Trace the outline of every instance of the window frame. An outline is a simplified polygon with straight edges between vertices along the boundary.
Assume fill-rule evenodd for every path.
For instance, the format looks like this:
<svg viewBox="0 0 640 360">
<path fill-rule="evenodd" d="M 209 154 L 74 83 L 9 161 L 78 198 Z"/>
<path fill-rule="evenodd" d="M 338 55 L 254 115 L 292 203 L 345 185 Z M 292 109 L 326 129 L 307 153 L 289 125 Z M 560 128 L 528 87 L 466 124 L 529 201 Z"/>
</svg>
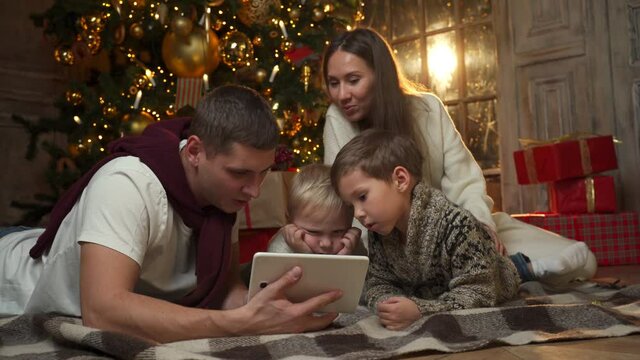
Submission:
<svg viewBox="0 0 640 360">
<path fill-rule="evenodd" d="M 384 18 L 381 24 L 371 24 L 366 17 L 364 23 L 380 32 L 387 40 L 394 50 L 400 45 L 419 40 L 420 45 L 421 67 L 418 81 L 429 89 L 431 89 L 429 77 L 427 39 L 433 36 L 453 31 L 456 44 L 456 54 L 458 61 L 456 72 L 458 95 L 456 99 L 447 99 L 441 98 L 446 108 L 456 107 L 456 118 L 452 118 L 465 144 L 469 144 L 470 136 L 469 132 L 468 105 L 477 102 L 494 101 L 493 109 L 496 119 L 496 132 L 499 138 L 499 130 L 497 126 L 497 110 L 498 106 L 497 87 L 494 92 L 481 95 L 468 95 L 467 78 L 465 63 L 464 35 L 465 29 L 481 25 L 490 25 L 493 31 L 493 41 L 497 59 L 497 46 L 494 21 L 496 5 L 491 1 L 491 15 L 466 22 L 462 21 L 462 15 L 463 0 L 452 0 L 454 24 L 435 30 L 426 30 L 426 4 L 427 0 L 417 0 L 419 9 L 418 22 L 419 30 L 416 34 L 394 37 L 393 32 L 393 21 L 391 0 L 365 0 L 365 9 L 372 4 L 378 5 L 382 1 L 384 8 Z M 501 161 L 498 147 L 498 162 L 496 167 L 482 169 L 485 176 L 499 176 L 501 172 Z M 399 6 L 401 2 L 394 0 L 394 6 Z"/>
</svg>

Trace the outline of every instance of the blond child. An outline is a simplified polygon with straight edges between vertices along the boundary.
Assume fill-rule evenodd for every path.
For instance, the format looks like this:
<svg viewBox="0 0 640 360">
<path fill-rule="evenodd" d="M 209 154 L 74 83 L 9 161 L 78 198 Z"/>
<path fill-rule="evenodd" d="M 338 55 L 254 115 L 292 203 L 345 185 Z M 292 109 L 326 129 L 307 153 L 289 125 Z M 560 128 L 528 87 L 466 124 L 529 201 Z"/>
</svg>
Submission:
<svg viewBox="0 0 640 360">
<path fill-rule="evenodd" d="M 379 316 L 381 324 L 392 330 L 402 329 L 423 316 L 437 312 L 468 308 L 492 306 L 515 296 L 520 282 L 567 273 L 585 264 L 589 251 L 584 243 L 576 243 L 552 258 L 535 260 L 533 265 L 526 256 L 520 253 L 505 257 L 498 253 L 486 228 L 471 213 L 448 200 L 442 192 L 421 182 L 423 158 L 415 143 L 407 137 L 382 130 L 366 130 L 354 138 L 339 151 L 331 171 L 332 183 L 343 200 L 354 206 L 354 215 L 369 231 L 369 250 L 370 264 L 364 291 L 365 303 Z"/>
<path fill-rule="evenodd" d="M 303 167 L 293 180 L 289 195 L 287 216 L 290 223 L 282 228 L 272 239 L 268 247 L 268 252 L 276 252 L 291 253 L 296 252 L 285 242 L 285 235 L 296 238 L 301 246 L 303 252 L 323 254 L 339 254 L 366 255 L 366 250 L 359 241 L 360 230 L 352 226 L 353 208 L 342 201 L 335 191 L 331 184 L 330 173 L 330 167 L 322 164 L 312 164 Z M 352 244 L 356 244 L 355 248 L 351 248 Z"/>
</svg>

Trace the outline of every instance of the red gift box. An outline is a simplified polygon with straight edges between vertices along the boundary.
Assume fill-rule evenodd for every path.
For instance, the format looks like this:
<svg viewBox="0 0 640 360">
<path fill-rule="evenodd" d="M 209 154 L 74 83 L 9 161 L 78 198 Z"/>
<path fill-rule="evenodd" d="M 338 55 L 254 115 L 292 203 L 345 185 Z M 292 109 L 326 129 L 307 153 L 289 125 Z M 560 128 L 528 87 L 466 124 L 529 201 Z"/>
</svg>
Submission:
<svg viewBox="0 0 640 360">
<path fill-rule="evenodd" d="M 598 264 L 602 266 L 630 264 L 640 264 L 640 229 L 638 213 L 630 212 L 609 214 L 531 214 L 511 215 L 516 219 L 548 230 L 569 238 L 585 242 L 589 247 L 596 257 Z"/>
<path fill-rule="evenodd" d="M 241 230 L 246 229 L 259 229 L 278 228 L 287 224 L 286 213 L 289 191 L 295 172 L 281 171 L 271 171 L 266 176 L 261 187 L 260 195 L 256 198 L 250 201 L 242 210 L 238 212 L 237 221 Z"/>
<path fill-rule="evenodd" d="M 564 180 L 551 183 L 548 185 L 549 195 L 549 207 L 551 212 L 565 214 L 601 213 L 616 212 L 616 199 L 614 179 L 610 176 L 595 176 L 585 178 Z"/>
<path fill-rule="evenodd" d="M 531 184 L 555 181 L 583 176 L 617 168 L 617 161 L 612 136 L 595 136 L 584 138 L 548 143 L 536 146 L 531 146 L 523 150 L 513 152 L 517 175 L 518 184 Z"/>
</svg>

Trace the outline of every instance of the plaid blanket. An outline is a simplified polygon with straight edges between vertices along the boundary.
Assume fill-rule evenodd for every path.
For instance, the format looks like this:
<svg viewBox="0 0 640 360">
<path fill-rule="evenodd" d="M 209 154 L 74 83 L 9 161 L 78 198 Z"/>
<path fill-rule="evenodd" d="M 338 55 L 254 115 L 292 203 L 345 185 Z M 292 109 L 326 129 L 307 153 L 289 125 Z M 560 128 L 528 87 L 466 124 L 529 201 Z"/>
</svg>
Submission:
<svg viewBox="0 0 640 360">
<path fill-rule="evenodd" d="M 436 314 L 422 319 L 404 331 L 388 331 L 379 324 L 377 317 L 361 306 L 354 314 L 342 314 L 330 328 L 315 333 L 201 339 L 158 345 L 125 335 L 83 327 L 80 319 L 50 314 L 26 315 L 0 319 L 0 358 L 7 359 L 66 359 L 75 357 L 90 358 L 153 359 L 240 359 L 251 358 L 278 359 L 293 356 L 297 358 L 381 359 L 428 350 L 447 352 L 458 352 L 478 349 L 491 345 L 518 345 L 562 340 L 622 336 L 640 332 L 640 284 L 620 289 L 610 289 L 590 282 L 566 292 L 555 292 L 536 282 L 527 282 L 520 287 L 520 298 L 499 307 L 462 310 Z"/>
</svg>

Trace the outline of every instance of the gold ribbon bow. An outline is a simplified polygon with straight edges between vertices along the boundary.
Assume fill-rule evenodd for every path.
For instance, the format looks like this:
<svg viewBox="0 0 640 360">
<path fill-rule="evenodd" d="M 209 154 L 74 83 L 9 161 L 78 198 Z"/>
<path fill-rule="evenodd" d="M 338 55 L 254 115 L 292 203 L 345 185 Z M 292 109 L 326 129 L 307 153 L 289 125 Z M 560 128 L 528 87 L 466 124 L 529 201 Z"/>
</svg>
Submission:
<svg viewBox="0 0 640 360">
<path fill-rule="evenodd" d="M 575 132 L 563 135 L 559 137 L 554 138 L 547 140 L 543 140 L 531 138 L 519 138 L 519 142 L 522 148 L 525 149 L 532 147 L 557 143 L 572 140 L 581 140 L 590 138 L 595 137 L 604 136 L 599 134 L 583 132 Z M 614 137 L 613 136 L 613 141 L 616 145 L 622 143 L 622 141 Z"/>
</svg>

